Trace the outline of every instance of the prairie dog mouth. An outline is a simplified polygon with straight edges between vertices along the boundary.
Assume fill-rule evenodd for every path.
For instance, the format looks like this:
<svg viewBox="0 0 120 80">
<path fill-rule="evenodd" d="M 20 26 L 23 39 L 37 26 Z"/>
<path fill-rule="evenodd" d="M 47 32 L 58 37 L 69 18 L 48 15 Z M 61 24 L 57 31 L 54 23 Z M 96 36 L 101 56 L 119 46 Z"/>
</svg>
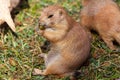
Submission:
<svg viewBox="0 0 120 80">
<path fill-rule="evenodd" d="M 45 24 L 43 24 L 39 23 L 38 27 L 40 28 L 38 29 L 44 30 L 48 28 L 52 28 L 51 27 Z"/>
<path fill-rule="evenodd" d="M 43 23 L 39 23 L 39 27 L 46 28 L 44 29 L 48 28 L 50 28 L 52 27 L 48 25 Z"/>
</svg>

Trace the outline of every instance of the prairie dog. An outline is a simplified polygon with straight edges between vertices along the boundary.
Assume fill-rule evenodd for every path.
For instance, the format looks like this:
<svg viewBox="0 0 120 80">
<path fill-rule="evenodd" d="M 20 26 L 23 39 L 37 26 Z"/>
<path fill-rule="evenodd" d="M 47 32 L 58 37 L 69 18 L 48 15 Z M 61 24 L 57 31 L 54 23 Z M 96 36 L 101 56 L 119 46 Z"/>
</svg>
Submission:
<svg viewBox="0 0 120 80">
<path fill-rule="evenodd" d="M 45 29 L 44 30 L 40 30 L 40 34 L 44 37 L 51 42 L 51 48 L 47 55 L 45 54 L 41 54 L 42 58 L 43 56 L 45 60 L 45 64 L 46 68 L 45 70 L 41 70 L 35 69 L 34 70 L 33 74 L 36 75 L 46 75 L 53 74 L 61 76 L 68 76 L 73 74 L 86 60 L 89 56 L 90 48 L 90 43 L 89 38 L 87 34 L 83 28 L 79 25 L 80 24 L 74 21 L 67 13 L 64 9 L 65 8 L 55 5 L 45 8 L 42 12 L 40 18 L 40 25 L 45 27 Z"/>
<path fill-rule="evenodd" d="M 111 50 L 115 50 L 117 49 L 115 45 L 114 46 L 113 41 L 116 40 L 120 45 L 120 12 L 119 8 L 116 3 L 112 0 L 82 0 L 82 3 L 83 7 L 81 11 L 80 17 L 81 21 L 80 22 L 82 26 L 87 27 L 87 29 L 92 30 L 90 29 L 97 31 L 103 40 Z"/>
</svg>

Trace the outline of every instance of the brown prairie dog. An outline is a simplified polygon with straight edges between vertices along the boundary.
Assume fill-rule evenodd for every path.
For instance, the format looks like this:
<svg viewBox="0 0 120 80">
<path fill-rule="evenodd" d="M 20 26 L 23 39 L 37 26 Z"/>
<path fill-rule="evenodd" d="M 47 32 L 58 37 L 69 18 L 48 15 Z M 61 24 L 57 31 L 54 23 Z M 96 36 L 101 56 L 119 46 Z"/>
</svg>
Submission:
<svg viewBox="0 0 120 80">
<path fill-rule="evenodd" d="M 45 37 L 45 38 L 51 42 L 51 49 L 48 53 L 48 55 L 44 54 L 41 54 L 42 58 L 43 56 L 45 60 L 46 69 L 45 70 L 41 70 L 35 69 L 33 73 L 35 75 L 46 75 L 53 74 L 61 76 L 68 76 L 73 74 L 86 60 L 89 56 L 90 48 L 90 42 L 87 34 L 83 28 L 78 24 L 80 23 L 74 22 L 76 21 L 72 19 L 62 7 L 55 5 L 45 8 L 42 12 L 40 18 L 40 25 L 45 27 L 45 30 L 40 30 L 40 34 Z"/>
<path fill-rule="evenodd" d="M 87 27 L 87 29 L 92 30 L 90 29 L 95 30 L 99 33 L 99 34 L 103 40 L 111 50 L 115 50 L 117 49 L 115 45 L 113 44 L 113 40 L 116 40 L 120 45 L 120 12 L 119 8 L 116 3 L 112 0 L 82 0 L 82 3 L 83 7 L 81 11 L 80 17 L 81 21 L 80 22 L 82 26 Z"/>
</svg>

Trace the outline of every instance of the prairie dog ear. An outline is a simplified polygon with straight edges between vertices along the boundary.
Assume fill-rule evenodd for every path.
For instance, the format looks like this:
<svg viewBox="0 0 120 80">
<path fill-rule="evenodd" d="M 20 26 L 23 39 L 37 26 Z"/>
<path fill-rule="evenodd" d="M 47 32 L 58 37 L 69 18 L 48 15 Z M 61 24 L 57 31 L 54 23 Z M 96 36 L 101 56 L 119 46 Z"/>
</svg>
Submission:
<svg viewBox="0 0 120 80">
<path fill-rule="evenodd" d="M 62 16 L 64 12 L 64 10 L 62 9 L 58 9 L 58 11 L 57 11 L 60 16 Z"/>
</svg>

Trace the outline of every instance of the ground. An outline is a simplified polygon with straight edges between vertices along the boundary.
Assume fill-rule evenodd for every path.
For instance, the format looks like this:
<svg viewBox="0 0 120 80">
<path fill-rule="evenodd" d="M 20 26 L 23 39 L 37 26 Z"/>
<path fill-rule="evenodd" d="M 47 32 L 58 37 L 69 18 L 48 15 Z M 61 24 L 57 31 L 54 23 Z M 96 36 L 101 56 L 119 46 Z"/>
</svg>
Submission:
<svg viewBox="0 0 120 80">
<path fill-rule="evenodd" d="M 79 13 L 82 6 L 81 5 L 80 0 L 35 0 L 28 0 L 29 7 L 26 7 L 27 3 L 23 4 L 22 5 L 23 10 L 22 8 L 15 16 L 15 20 L 17 32 L 17 36 L 14 35 L 10 30 L 6 30 L 6 28 L 1 29 L 0 36 L 0 80 L 69 80 L 69 78 L 67 77 L 60 79 L 52 75 L 46 77 L 44 76 L 33 76 L 32 73 L 33 68 L 45 69 L 44 63 L 42 58 L 38 57 L 38 56 L 42 51 L 40 47 L 44 42 L 45 40 L 44 38 L 40 36 L 35 32 L 35 28 L 38 24 L 38 19 L 40 15 L 41 10 L 46 6 L 53 4 L 57 4 L 61 5 L 66 8 L 66 9 L 71 16 L 77 21 L 79 21 Z M 93 33 L 93 40 L 91 44 L 92 45 L 91 52 L 91 57 L 87 63 L 88 63 L 88 65 L 81 68 L 81 73 L 78 78 L 80 79 L 78 80 L 114 80 L 120 78 L 120 52 L 115 52 L 111 51 L 96 33 Z M 120 0 L 116 0 L 116 1 L 119 5 L 120 1 Z"/>
</svg>

